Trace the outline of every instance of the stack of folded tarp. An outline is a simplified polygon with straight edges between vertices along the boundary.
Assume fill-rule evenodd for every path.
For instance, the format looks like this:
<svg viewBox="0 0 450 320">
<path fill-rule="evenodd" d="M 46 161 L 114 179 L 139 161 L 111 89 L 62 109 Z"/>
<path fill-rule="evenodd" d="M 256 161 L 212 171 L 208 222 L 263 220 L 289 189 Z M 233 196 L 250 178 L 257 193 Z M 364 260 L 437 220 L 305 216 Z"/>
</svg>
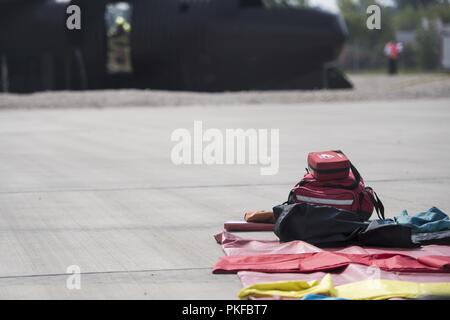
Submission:
<svg viewBox="0 0 450 320">
<path fill-rule="evenodd" d="M 332 207 L 297 203 L 277 206 L 272 211 L 254 212 L 246 215 L 247 222 L 225 224 L 226 231 L 215 236 L 216 241 L 221 244 L 226 256 L 221 258 L 214 266 L 213 273 L 237 273 L 244 287 L 239 293 L 239 298 L 302 299 L 306 300 L 329 299 L 385 299 L 400 298 L 415 299 L 427 297 L 450 297 L 450 221 L 447 215 L 436 208 L 411 216 L 405 211 L 393 219 L 365 221 L 353 213 Z M 268 230 L 270 225 L 279 239 L 267 240 L 244 239 L 227 231 L 235 231 L 238 224 L 238 231 L 255 231 L 262 221 L 260 230 Z M 251 228 L 246 228 L 245 224 L 251 224 Z"/>
<path fill-rule="evenodd" d="M 450 297 L 450 220 L 446 214 L 434 207 L 427 211 L 411 216 L 405 211 L 393 219 L 385 219 L 383 204 L 374 190 L 366 185 L 363 177 L 341 150 L 308 153 L 308 171 L 290 192 L 287 202 L 268 211 L 256 211 L 245 214 L 245 222 L 235 222 L 225 223 L 225 232 L 216 236 L 217 242 L 221 244 L 226 255 L 214 265 L 214 273 L 238 273 L 244 286 L 239 294 L 239 298 L 324 299 L 382 299 L 401 298 L 414 299 L 424 297 Z M 228 233 L 232 231 L 273 231 L 278 238 L 270 241 L 243 239 Z M 374 210 L 378 216 L 378 220 L 369 220 Z"/>
</svg>

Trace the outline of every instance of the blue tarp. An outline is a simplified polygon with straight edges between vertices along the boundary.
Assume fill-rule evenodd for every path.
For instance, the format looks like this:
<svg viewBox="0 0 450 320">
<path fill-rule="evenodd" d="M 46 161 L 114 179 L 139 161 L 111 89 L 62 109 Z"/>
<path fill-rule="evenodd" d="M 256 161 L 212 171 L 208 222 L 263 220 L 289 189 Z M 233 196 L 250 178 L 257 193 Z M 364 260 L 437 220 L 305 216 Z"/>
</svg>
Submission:
<svg viewBox="0 0 450 320">
<path fill-rule="evenodd" d="M 422 212 L 412 216 L 408 214 L 407 210 L 405 210 L 398 216 L 394 218 L 397 223 L 409 226 L 412 228 L 414 233 L 429 233 L 450 230 L 450 220 L 447 214 L 446 214 L 436 207 L 431 207 L 428 211 Z"/>
</svg>

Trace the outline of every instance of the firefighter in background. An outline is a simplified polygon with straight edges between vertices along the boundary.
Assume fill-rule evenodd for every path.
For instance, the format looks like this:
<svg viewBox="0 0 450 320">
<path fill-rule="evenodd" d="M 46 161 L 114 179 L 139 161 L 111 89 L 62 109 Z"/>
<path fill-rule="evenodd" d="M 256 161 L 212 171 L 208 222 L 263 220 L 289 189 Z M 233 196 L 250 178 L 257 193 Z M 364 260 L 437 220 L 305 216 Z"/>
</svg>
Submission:
<svg viewBox="0 0 450 320">
<path fill-rule="evenodd" d="M 388 58 L 388 72 L 390 75 L 394 75 L 398 73 L 398 59 L 400 54 L 403 50 L 403 46 L 401 42 L 391 41 L 386 44 L 386 45 L 384 49 L 384 53 Z"/>
<path fill-rule="evenodd" d="M 127 22 L 125 18 L 121 16 L 117 16 L 113 24 L 108 31 L 108 35 L 111 37 L 113 36 L 118 37 L 122 36 L 130 32 L 131 30 L 131 25 Z"/>
<path fill-rule="evenodd" d="M 121 16 L 116 16 L 114 23 L 110 27 L 108 31 L 108 62 L 107 69 L 109 73 L 128 73 L 132 71 L 131 59 L 130 38 L 131 26 L 125 18 Z"/>
</svg>

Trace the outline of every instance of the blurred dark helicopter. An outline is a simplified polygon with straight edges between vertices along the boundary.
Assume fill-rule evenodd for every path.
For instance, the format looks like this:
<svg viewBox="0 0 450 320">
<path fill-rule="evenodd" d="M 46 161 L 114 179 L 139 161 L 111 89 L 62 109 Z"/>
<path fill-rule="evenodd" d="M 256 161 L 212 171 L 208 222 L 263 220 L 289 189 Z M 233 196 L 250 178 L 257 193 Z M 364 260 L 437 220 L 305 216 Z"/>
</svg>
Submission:
<svg viewBox="0 0 450 320">
<path fill-rule="evenodd" d="M 219 91 L 348 88 L 353 87 L 341 72 L 330 65 L 339 55 L 347 37 L 346 27 L 339 15 L 303 6 L 301 0 L 137 0 L 122 1 L 88 0 L 0 0 L 0 91 L 19 92 L 30 92 L 46 90 L 76 90 L 118 88 L 143 88 L 215 92 Z M 81 9 L 81 30 L 68 30 L 65 23 L 69 16 L 66 11 L 68 5 L 78 5 Z"/>
</svg>

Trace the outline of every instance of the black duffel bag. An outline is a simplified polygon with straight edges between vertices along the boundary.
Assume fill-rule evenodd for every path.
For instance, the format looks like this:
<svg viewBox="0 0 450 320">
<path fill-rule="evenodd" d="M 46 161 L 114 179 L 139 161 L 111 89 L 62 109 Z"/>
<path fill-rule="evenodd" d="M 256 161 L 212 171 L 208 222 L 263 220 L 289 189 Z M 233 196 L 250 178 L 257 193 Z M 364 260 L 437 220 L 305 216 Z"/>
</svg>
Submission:
<svg viewBox="0 0 450 320">
<path fill-rule="evenodd" d="M 280 241 L 285 242 L 296 240 L 301 240 L 320 247 L 336 247 L 352 245 L 359 245 L 383 247 L 399 247 L 406 248 L 418 246 L 411 241 L 412 229 L 407 226 L 398 224 L 391 220 L 384 220 L 364 221 L 361 216 L 349 211 L 327 206 L 320 206 L 303 203 L 297 203 L 295 204 L 285 204 L 274 207 L 273 209 L 276 220 L 274 232 L 279 237 Z"/>
</svg>

